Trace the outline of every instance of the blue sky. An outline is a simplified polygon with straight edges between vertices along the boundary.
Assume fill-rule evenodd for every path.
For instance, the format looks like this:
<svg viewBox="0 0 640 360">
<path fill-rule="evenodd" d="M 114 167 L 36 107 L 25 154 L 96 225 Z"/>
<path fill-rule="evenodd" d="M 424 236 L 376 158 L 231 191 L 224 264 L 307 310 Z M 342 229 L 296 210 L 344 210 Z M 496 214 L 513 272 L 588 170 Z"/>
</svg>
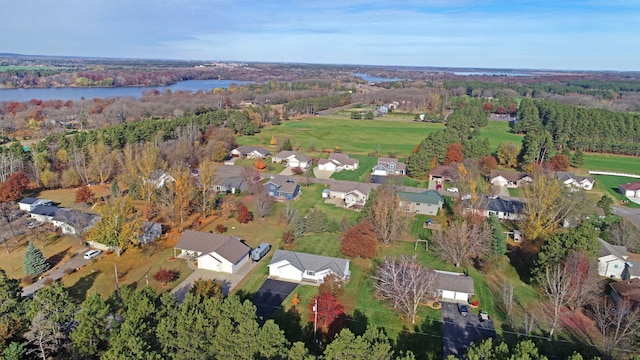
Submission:
<svg viewBox="0 0 640 360">
<path fill-rule="evenodd" d="M 350 64 L 497 68 L 593 70 L 640 70 L 640 0 L 523 1 L 489 0 L 480 1 L 410 0 L 292 0 L 66 0 L 53 2 L 49 0 L 4 0 L 1 8 L 4 15 L 0 25 L 0 52 L 53 55 L 176 59 Z"/>
</svg>

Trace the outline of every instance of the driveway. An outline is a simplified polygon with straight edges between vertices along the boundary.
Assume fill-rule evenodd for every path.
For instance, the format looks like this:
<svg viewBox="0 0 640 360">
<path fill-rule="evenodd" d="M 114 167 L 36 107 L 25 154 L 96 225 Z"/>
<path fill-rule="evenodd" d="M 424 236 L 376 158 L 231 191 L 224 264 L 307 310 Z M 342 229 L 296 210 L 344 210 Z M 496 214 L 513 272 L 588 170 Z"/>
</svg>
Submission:
<svg viewBox="0 0 640 360">
<path fill-rule="evenodd" d="M 327 170 L 321 170 L 317 167 L 316 166 L 313 170 L 313 172 L 316 178 L 329 179 L 330 179 L 333 173 L 333 171 Z"/>
<path fill-rule="evenodd" d="M 621 206 L 613 206 L 612 209 L 613 213 L 623 217 L 631 222 L 640 228 L 640 208 L 632 208 Z"/>
<path fill-rule="evenodd" d="M 273 313 L 280 307 L 283 302 L 299 284 L 271 279 L 267 279 L 260 288 L 254 295 L 251 300 L 257 308 L 256 314 L 260 323 L 263 323 L 270 318 Z"/>
<path fill-rule="evenodd" d="M 98 261 L 105 254 L 102 254 L 91 260 L 85 260 L 83 257 L 85 252 L 90 249 L 86 247 L 82 247 L 76 251 L 76 253 L 67 261 L 61 264 L 52 270 L 42 275 L 39 280 L 30 285 L 23 287 L 22 291 L 22 295 L 26 297 L 32 297 L 34 293 L 45 286 L 44 282 L 49 278 L 55 280 L 61 279 L 66 273 L 64 272 L 68 269 L 78 269 L 87 265 L 92 261 L 96 260 Z"/>
<path fill-rule="evenodd" d="M 458 312 L 457 303 L 442 302 L 442 313 L 443 323 L 442 328 L 443 350 L 443 359 L 452 354 L 460 359 L 471 343 L 495 336 L 495 329 L 492 319 L 481 323 L 478 316 L 471 312 L 467 317 L 463 316 Z"/>
<path fill-rule="evenodd" d="M 224 286 L 223 293 L 224 295 L 228 295 L 244 278 L 247 275 L 258 265 L 258 262 L 249 261 L 241 267 L 236 273 L 232 274 L 202 269 L 197 269 L 190 275 L 173 289 L 172 291 L 178 302 L 182 303 L 184 299 L 196 280 L 201 279 L 215 279 L 223 281 Z M 189 261 L 187 260 L 178 260 L 181 261 Z"/>
<path fill-rule="evenodd" d="M 279 175 L 290 176 L 294 175 L 291 167 L 287 167 L 279 173 Z"/>
</svg>

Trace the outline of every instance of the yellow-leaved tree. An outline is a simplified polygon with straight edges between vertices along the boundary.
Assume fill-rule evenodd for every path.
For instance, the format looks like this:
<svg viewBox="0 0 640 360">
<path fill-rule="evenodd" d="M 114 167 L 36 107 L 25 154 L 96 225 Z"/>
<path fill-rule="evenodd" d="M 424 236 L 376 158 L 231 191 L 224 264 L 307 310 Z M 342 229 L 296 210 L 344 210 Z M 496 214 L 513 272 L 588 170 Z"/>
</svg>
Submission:
<svg viewBox="0 0 640 360">
<path fill-rule="evenodd" d="M 111 247 L 115 250 L 118 256 L 127 248 L 129 244 L 138 244 L 138 237 L 141 233 L 141 219 L 135 208 L 132 200 L 127 195 L 126 197 L 114 198 L 102 203 L 98 206 L 98 210 L 102 218 L 91 231 L 87 238 Z"/>
</svg>

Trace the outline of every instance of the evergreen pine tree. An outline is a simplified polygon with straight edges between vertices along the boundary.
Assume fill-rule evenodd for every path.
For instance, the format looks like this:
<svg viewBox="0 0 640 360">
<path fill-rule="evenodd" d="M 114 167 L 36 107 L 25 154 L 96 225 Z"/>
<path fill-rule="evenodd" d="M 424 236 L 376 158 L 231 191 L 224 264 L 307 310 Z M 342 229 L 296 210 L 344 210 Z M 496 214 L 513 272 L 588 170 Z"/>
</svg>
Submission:
<svg viewBox="0 0 640 360">
<path fill-rule="evenodd" d="M 35 276 L 39 275 L 48 270 L 50 266 L 41 250 L 36 247 L 31 241 L 28 247 L 25 252 L 23 261 L 24 271 L 26 275 Z"/>
<path fill-rule="evenodd" d="M 282 146 L 282 150 L 285 151 L 292 151 L 293 149 L 292 145 L 289 138 L 287 138 L 283 141 Z"/>
<path fill-rule="evenodd" d="M 571 159 L 571 166 L 574 167 L 581 167 L 583 164 L 584 160 L 584 156 L 583 152 L 581 148 L 578 148 Z"/>
<path fill-rule="evenodd" d="M 504 255 L 507 251 L 506 242 L 506 238 L 499 220 L 493 213 L 489 217 L 489 222 L 492 228 L 493 238 L 491 246 L 492 254 L 495 255 Z"/>
<path fill-rule="evenodd" d="M 114 197 L 119 197 L 122 195 L 117 179 L 114 179 L 114 180 L 111 185 L 110 190 L 111 196 Z"/>
</svg>

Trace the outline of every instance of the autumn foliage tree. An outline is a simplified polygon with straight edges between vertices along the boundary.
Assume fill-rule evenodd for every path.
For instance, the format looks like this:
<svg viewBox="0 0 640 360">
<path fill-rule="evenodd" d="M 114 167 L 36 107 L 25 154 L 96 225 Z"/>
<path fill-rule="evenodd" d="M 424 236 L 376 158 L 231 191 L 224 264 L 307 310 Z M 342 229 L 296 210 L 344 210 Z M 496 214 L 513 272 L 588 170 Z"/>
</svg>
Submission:
<svg viewBox="0 0 640 360">
<path fill-rule="evenodd" d="M 85 184 L 84 184 L 76 191 L 75 198 L 75 202 L 76 204 L 80 203 L 85 204 L 93 203 L 95 200 L 95 196 L 92 190 Z"/>
<path fill-rule="evenodd" d="M 491 171 L 497 169 L 498 165 L 496 158 L 494 156 L 488 155 L 489 156 L 484 156 L 479 159 L 479 165 L 483 176 L 489 176 Z"/>
<path fill-rule="evenodd" d="M 556 154 L 550 161 L 550 165 L 553 170 L 558 171 L 563 171 L 567 170 L 570 166 L 570 161 L 568 156 L 563 154 Z"/>
<path fill-rule="evenodd" d="M 238 208 L 237 218 L 238 222 L 242 223 L 240 224 L 245 224 L 249 222 L 253 219 L 253 215 L 251 213 L 245 205 L 241 205 L 239 209 Z"/>
<path fill-rule="evenodd" d="M 463 147 L 461 143 L 453 143 L 447 146 L 447 150 L 445 158 L 445 165 L 448 165 L 454 163 L 461 163 L 463 160 Z"/>
<path fill-rule="evenodd" d="M 4 202 L 15 201 L 19 200 L 22 196 L 23 192 L 29 188 L 30 181 L 28 177 L 22 172 L 18 171 L 10 175 L 7 181 L 0 183 L 0 202 Z"/>
<path fill-rule="evenodd" d="M 171 270 L 163 268 L 161 268 L 153 275 L 153 279 L 161 282 L 164 287 L 167 283 L 172 281 L 176 279 L 179 273 L 175 270 Z"/>
<path fill-rule="evenodd" d="M 351 257 L 374 258 L 377 254 L 377 236 L 373 229 L 373 224 L 369 221 L 363 221 L 353 226 L 349 227 L 342 237 L 341 242 L 341 252 L 346 255 Z"/>
<path fill-rule="evenodd" d="M 266 167 L 266 162 L 264 160 L 260 159 L 258 160 L 256 160 L 254 165 L 256 169 L 260 170 L 264 170 Z"/>
<path fill-rule="evenodd" d="M 344 314 L 344 310 L 343 306 L 339 304 L 337 298 L 330 292 L 323 292 L 314 297 L 311 302 L 309 308 L 311 315 L 310 321 L 315 321 L 315 312 L 317 312 L 317 320 L 320 327 L 327 329 L 331 326 L 333 322 Z M 314 313 L 314 305 L 316 309 Z"/>
</svg>

